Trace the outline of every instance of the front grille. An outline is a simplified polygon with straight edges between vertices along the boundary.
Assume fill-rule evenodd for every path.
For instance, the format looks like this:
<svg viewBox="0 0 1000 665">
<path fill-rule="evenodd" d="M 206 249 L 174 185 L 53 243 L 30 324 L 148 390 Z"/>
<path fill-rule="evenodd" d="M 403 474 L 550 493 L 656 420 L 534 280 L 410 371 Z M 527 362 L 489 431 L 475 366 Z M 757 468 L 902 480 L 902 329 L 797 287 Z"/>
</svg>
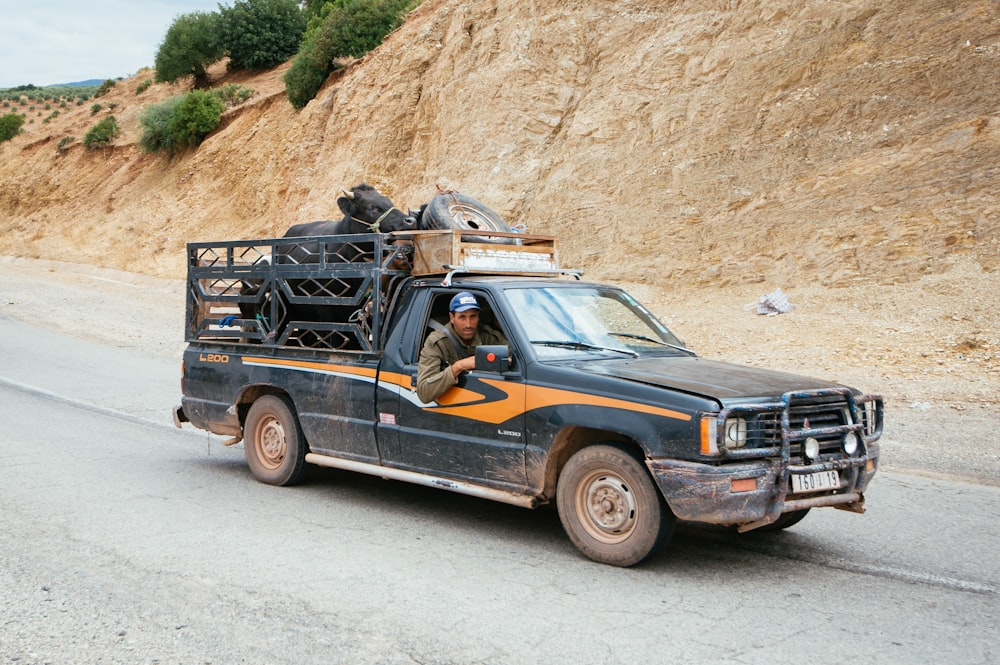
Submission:
<svg viewBox="0 0 1000 665">
<path fill-rule="evenodd" d="M 844 388 L 823 390 L 782 395 L 782 405 L 743 405 L 731 407 L 719 414 L 720 450 L 727 458 L 782 457 L 787 442 L 787 459 L 790 464 L 799 466 L 848 458 L 842 447 L 845 434 L 853 430 L 863 442 L 872 442 L 880 436 L 882 415 L 880 397 L 856 397 Z M 727 418 L 739 418 L 745 420 L 747 438 L 746 447 L 726 450 L 724 426 Z M 807 460 L 802 452 L 806 438 L 815 438 L 819 444 L 819 457 L 815 460 Z M 861 442 L 855 458 L 866 455 L 866 446 Z M 858 425 L 851 419 L 852 408 L 856 414 Z M 784 423 L 787 413 L 787 431 Z"/>
<path fill-rule="evenodd" d="M 803 454 L 803 444 L 805 437 L 795 434 L 809 430 L 827 430 L 850 424 L 848 408 L 845 400 L 838 399 L 831 401 L 821 400 L 791 403 L 788 408 L 790 430 L 792 434 L 789 443 L 789 462 L 794 465 L 802 465 L 808 463 Z M 819 442 L 820 460 L 825 460 L 843 457 L 842 445 L 843 431 L 825 431 L 811 436 Z M 782 445 L 782 413 L 778 411 L 762 415 L 761 420 L 767 423 L 766 428 L 762 428 L 762 447 L 778 446 Z"/>
</svg>

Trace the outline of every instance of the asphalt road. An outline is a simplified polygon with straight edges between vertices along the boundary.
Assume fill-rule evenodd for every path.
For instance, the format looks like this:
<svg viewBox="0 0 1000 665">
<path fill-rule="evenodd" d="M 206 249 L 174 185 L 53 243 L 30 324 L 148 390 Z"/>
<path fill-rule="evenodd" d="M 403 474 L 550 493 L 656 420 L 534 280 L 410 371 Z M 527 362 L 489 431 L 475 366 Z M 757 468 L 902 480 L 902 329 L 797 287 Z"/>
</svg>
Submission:
<svg viewBox="0 0 1000 665">
<path fill-rule="evenodd" d="M 867 494 L 869 512 L 863 516 L 821 509 L 787 532 L 738 535 L 724 529 L 681 526 L 669 548 L 642 566 L 622 570 L 584 560 L 564 535 L 553 509 L 532 511 L 380 479 L 317 468 L 306 485 L 282 489 L 255 483 L 244 464 L 242 446 L 223 448 L 220 438 L 171 426 L 170 409 L 179 399 L 179 368 L 173 361 L 0 319 L 0 663 L 789 663 L 994 663 L 1000 661 L 1000 533 L 995 526 L 1000 487 L 880 472 Z"/>
</svg>

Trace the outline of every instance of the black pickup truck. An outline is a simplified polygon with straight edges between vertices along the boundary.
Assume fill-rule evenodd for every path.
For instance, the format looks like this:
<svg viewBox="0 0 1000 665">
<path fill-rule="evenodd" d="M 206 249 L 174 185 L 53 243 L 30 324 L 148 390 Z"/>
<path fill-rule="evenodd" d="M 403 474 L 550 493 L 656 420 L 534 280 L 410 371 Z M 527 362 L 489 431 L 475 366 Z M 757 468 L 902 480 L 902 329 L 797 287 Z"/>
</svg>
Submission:
<svg viewBox="0 0 1000 665">
<path fill-rule="evenodd" d="M 568 537 L 588 558 L 625 567 L 642 561 L 669 539 L 678 520 L 736 526 L 740 530 L 784 528 L 796 523 L 812 508 L 829 506 L 863 513 L 865 489 L 876 471 L 883 418 L 883 399 L 832 382 L 699 358 L 626 291 L 558 269 L 553 238 L 529 235 L 505 245 L 472 242 L 458 231 L 192 243 L 188 245 L 188 291 L 181 405 L 174 409 L 175 420 L 244 442 L 247 463 L 257 480 L 283 486 L 300 481 L 306 462 L 440 488 L 531 508 L 554 500 Z M 475 368 L 434 402 L 422 403 L 415 389 L 419 351 L 436 322 L 447 322 L 449 301 L 460 290 L 474 293 L 482 306 L 481 318 L 505 334 L 510 347 L 479 347 Z"/>
</svg>

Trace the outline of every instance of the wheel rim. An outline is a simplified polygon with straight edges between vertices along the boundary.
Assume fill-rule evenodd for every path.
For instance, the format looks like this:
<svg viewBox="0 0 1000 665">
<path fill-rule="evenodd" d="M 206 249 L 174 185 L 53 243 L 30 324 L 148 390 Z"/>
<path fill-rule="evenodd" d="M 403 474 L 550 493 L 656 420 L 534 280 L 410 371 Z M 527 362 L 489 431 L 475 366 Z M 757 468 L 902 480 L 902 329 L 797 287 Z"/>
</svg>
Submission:
<svg viewBox="0 0 1000 665">
<path fill-rule="evenodd" d="M 449 213 L 457 224 L 465 228 L 476 230 L 491 230 L 495 231 L 499 230 L 493 220 L 485 215 L 475 207 L 466 205 L 461 203 L 452 203 L 448 208 Z"/>
<path fill-rule="evenodd" d="M 277 469 L 282 463 L 285 458 L 287 450 L 287 445 L 284 427 L 278 419 L 272 417 L 268 417 L 260 423 L 254 443 L 258 458 L 263 466 L 271 470 Z"/>
<path fill-rule="evenodd" d="M 584 527 L 591 536 L 602 542 L 612 544 L 622 542 L 630 536 L 635 527 L 637 516 L 635 496 L 624 479 L 617 475 L 603 470 L 589 474 L 579 485 L 576 497 L 576 508 Z"/>
</svg>

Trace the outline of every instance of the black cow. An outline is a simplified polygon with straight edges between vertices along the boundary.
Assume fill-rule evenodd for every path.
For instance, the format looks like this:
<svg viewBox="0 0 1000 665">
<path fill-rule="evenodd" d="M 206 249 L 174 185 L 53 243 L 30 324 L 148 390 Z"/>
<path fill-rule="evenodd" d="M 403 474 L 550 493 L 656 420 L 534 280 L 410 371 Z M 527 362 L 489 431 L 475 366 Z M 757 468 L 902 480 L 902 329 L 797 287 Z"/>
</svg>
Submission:
<svg viewBox="0 0 1000 665">
<path fill-rule="evenodd" d="M 417 220 L 412 216 L 406 215 L 392 204 L 391 200 L 369 185 L 362 183 L 348 191 L 344 191 L 342 196 L 337 199 L 338 205 L 345 216 L 340 221 L 316 221 L 293 225 L 286 231 L 283 237 L 303 237 L 308 236 L 371 233 L 385 233 L 414 229 Z"/>
<path fill-rule="evenodd" d="M 336 200 L 345 217 L 337 221 L 324 220 L 295 224 L 284 233 L 283 238 L 376 233 L 386 233 L 414 228 L 417 220 L 411 215 L 406 215 L 392 204 L 390 200 L 368 184 L 361 183 Z M 318 263 L 321 250 L 325 250 L 325 261 L 347 263 L 364 260 L 363 249 L 350 243 L 336 244 L 325 243 L 315 240 L 279 246 L 275 259 L 279 264 L 301 264 Z M 317 306 L 282 302 L 279 307 L 284 310 L 283 320 L 347 322 L 360 315 L 356 308 L 351 306 Z M 288 287 L 297 295 L 334 295 L 344 297 L 354 297 L 363 280 L 358 279 L 336 279 L 322 285 L 315 280 L 288 280 Z M 254 318 L 258 313 L 255 304 L 245 303 L 240 307 L 243 318 Z M 246 280 L 241 294 L 256 294 L 260 287 L 260 282 Z M 319 340 L 308 332 L 297 343 L 311 347 Z M 284 326 L 280 322 L 272 334 L 279 334 Z M 268 310 L 270 294 L 266 294 L 263 304 Z M 353 346 L 349 339 L 346 344 Z"/>
</svg>

